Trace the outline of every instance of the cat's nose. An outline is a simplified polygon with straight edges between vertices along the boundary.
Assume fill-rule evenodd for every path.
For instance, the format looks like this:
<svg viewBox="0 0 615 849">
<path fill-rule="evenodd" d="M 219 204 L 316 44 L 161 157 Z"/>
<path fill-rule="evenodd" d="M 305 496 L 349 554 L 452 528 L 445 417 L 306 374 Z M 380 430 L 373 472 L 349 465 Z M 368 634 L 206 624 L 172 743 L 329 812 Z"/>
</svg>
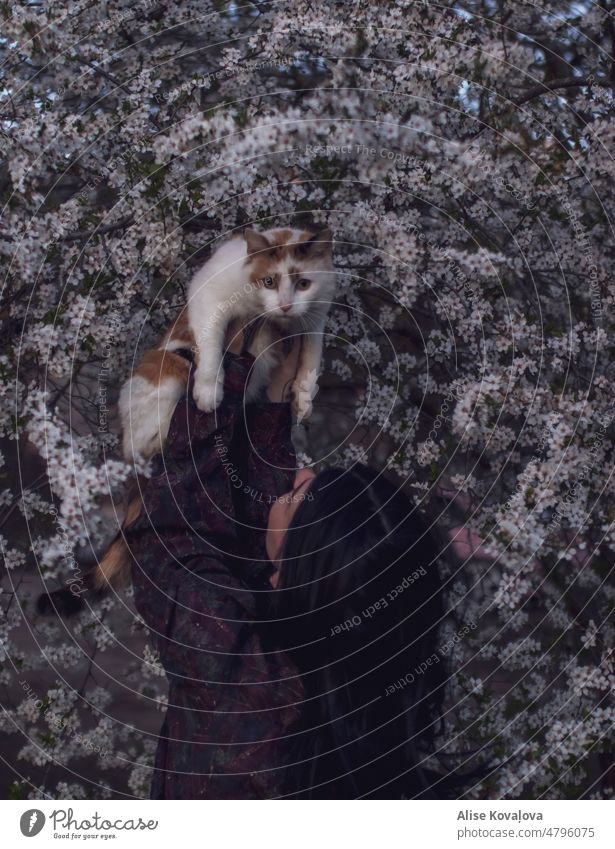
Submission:
<svg viewBox="0 0 615 849">
<path fill-rule="evenodd" d="M 292 308 L 292 304 L 280 304 L 280 309 L 285 313 L 286 313 Z"/>
</svg>

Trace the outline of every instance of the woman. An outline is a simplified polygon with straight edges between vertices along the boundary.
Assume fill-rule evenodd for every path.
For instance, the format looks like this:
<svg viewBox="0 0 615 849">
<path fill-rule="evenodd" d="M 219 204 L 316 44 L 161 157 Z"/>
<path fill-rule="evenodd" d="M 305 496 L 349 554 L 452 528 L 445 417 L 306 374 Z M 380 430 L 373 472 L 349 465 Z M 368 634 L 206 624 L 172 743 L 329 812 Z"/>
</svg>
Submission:
<svg viewBox="0 0 615 849">
<path fill-rule="evenodd" d="M 439 720 L 445 674 L 444 663 L 437 662 L 437 631 L 444 609 L 436 562 L 437 548 L 409 501 L 379 475 L 363 466 L 314 472 L 295 469 L 288 387 L 296 370 L 299 345 L 295 344 L 272 376 L 267 402 L 243 407 L 243 393 L 254 359 L 236 326 L 229 331 L 223 402 L 213 414 L 197 411 L 190 389 L 175 411 L 164 455 L 156 458 L 154 472 L 143 492 L 143 510 L 126 534 L 134 558 L 133 579 L 136 606 L 153 633 L 169 682 L 168 710 L 160 736 L 152 788 L 152 798 L 230 798 L 317 797 L 330 798 L 443 796 L 443 783 L 425 766 Z"/>
</svg>

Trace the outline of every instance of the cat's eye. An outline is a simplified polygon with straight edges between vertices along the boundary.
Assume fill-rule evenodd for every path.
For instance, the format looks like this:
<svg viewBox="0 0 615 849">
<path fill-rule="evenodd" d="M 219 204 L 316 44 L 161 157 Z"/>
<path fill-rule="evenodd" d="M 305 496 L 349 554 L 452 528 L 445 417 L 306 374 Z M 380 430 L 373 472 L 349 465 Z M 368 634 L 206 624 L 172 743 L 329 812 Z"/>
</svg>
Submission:
<svg viewBox="0 0 615 849">
<path fill-rule="evenodd" d="M 311 284 L 310 280 L 306 278 L 302 278 L 298 280 L 296 285 L 298 289 L 303 290 L 305 290 L 309 288 Z"/>
<path fill-rule="evenodd" d="M 273 288 L 274 284 L 274 279 L 270 276 L 263 278 L 263 285 L 267 288 Z"/>
</svg>

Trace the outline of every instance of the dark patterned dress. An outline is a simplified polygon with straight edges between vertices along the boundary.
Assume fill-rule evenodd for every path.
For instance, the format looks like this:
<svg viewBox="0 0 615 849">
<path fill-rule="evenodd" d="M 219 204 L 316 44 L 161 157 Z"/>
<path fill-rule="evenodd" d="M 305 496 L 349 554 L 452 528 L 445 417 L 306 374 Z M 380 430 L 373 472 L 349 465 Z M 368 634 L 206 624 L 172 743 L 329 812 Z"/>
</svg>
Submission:
<svg viewBox="0 0 615 849">
<path fill-rule="evenodd" d="M 296 670 L 285 653 L 265 649 L 258 622 L 272 589 L 268 580 L 273 568 L 266 555 L 264 542 L 268 513 L 273 499 L 292 488 L 296 458 L 291 440 L 291 405 L 284 403 L 243 404 L 243 394 L 254 356 L 225 354 L 224 400 L 214 413 L 200 413 L 192 399 L 192 381 L 174 413 L 164 454 L 154 458 L 154 472 L 143 490 L 144 509 L 125 533 L 134 559 L 132 571 L 136 606 L 150 629 L 169 681 L 168 711 L 160 734 L 151 792 L 151 798 L 200 799 L 272 798 L 281 794 L 284 771 L 284 739 L 297 719 L 303 690 Z"/>
</svg>

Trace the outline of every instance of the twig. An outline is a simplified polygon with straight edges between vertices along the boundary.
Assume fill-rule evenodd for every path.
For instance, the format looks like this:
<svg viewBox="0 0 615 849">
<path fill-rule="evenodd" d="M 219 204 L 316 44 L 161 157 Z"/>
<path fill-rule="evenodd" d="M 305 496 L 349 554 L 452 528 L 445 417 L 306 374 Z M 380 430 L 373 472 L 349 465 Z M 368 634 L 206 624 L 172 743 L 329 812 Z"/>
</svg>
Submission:
<svg viewBox="0 0 615 849">
<path fill-rule="evenodd" d="M 563 89 L 594 85 L 608 88 L 611 84 L 610 82 L 597 80 L 593 75 L 586 77 L 574 77 L 554 79 L 544 83 L 541 83 L 529 89 L 524 93 L 513 100 L 512 103 L 518 106 L 523 104 L 544 94 L 553 93 L 557 89 Z"/>
<path fill-rule="evenodd" d="M 134 221 L 133 217 L 129 216 L 115 223 L 96 228 L 90 231 L 77 231 L 71 234 L 61 237 L 60 241 L 77 241 L 90 238 L 99 235 L 101 235 L 130 226 Z"/>
</svg>

